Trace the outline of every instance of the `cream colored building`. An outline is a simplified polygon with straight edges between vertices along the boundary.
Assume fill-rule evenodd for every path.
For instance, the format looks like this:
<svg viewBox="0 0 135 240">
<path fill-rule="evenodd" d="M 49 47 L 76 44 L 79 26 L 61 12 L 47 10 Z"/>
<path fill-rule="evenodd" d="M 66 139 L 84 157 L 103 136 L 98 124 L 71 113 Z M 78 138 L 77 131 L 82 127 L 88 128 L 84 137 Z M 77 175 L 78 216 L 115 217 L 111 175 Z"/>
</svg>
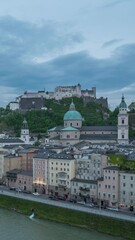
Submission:
<svg viewBox="0 0 135 240">
<path fill-rule="evenodd" d="M 130 208 L 128 207 L 133 206 L 135 210 L 135 172 L 130 171 L 126 172 L 125 171 L 121 171 L 120 174 L 120 182 L 119 186 L 120 184 L 119 195 L 119 203 L 120 207 L 125 208 Z"/>
<path fill-rule="evenodd" d="M 49 163 L 49 192 L 55 195 L 68 196 L 69 196 L 70 192 L 70 186 L 71 188 L 70 180 L 75 177 L 75 160 L 73 156 L 69 154 L 66 154 L 60 153 L 58 154 L 53 154 L 50 156 Z"/>
<path fill-rule="evenodd" d="M 76 162 L 76 177 L 77 179 L 92 180 L 97 180 L 97 179 L 102 177 L 103 175 L 103 167 L 104 169 L 107 165 L 107 156 L 105 155 L 100 154 L 96 154 L 92 153 L 93 154 L 89 154 L 77 157 Z"/>
<path fill-rule="evenodd" d="M 14 169 L 22 169 L 22 156 L 14 155 L 15 154 L 12 154 L 4 156 L 3 163 L 3 181 L 6 175 L 6 172 L 8 172 Z"/>
</svg>

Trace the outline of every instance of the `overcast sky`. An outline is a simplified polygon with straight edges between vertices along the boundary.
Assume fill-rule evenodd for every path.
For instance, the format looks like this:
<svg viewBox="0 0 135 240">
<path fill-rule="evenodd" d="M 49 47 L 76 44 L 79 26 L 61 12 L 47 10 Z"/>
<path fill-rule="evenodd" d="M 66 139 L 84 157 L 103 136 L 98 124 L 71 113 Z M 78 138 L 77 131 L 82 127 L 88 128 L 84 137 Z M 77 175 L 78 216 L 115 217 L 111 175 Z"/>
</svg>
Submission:
<svg viewBox="0 0 135 240">
<path fill-rule="evenodd" d="M 123 93 L 128 104 L 135 100 L 135 30 L 134 26 L 135 20 L 135 0 L 42 0 L 1 0 L 0 7 L 0 105 L 5 107 L 10 101 L 14 101 L 17 96 L 22 95 L 24 91 L 53 90 L 56 86 L 63 85 L 73 85 L 80 83 L 83 89 L 94 87 L 94 85 L 97 89 L 97 97 L 108 97 L 109 106 L 114 109 L 119 103 Z"/>
</svg>

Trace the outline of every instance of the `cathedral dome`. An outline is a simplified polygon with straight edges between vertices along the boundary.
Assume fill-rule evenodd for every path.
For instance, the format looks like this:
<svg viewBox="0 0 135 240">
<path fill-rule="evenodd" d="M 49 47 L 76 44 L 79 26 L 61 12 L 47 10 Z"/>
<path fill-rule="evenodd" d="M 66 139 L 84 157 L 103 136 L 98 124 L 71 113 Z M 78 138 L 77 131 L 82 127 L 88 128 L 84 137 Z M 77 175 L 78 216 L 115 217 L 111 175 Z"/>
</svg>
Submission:
<svg viewBox="0 0 135 240">
<path fill-rule="evenodd" d="M 66 112 L 64 116 L 64 121 L 69 120 L 81 120 L 82 122 L 82 117 L 80 113 L 79 112 L 75 110 L 75 106 L 73 102 L 70 104 L 70 106 L 69 111 Z"/>
</svg>

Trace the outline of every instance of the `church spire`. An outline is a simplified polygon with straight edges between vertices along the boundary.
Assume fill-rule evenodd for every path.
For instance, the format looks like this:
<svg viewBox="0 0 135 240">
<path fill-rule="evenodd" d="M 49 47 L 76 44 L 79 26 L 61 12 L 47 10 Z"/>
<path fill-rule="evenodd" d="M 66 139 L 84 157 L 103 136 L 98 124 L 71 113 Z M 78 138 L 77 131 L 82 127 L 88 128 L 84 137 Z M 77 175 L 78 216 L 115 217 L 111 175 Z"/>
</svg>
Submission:
<svg viewBox="0 0 135 240">
<path fill-rule="evenodd" d="M 73 110 L 71 111 L 77 110 L 75 109 L 75 105 L 72 98 L 72 101 L 70 105 L 69 110 Z"/>
</svg>

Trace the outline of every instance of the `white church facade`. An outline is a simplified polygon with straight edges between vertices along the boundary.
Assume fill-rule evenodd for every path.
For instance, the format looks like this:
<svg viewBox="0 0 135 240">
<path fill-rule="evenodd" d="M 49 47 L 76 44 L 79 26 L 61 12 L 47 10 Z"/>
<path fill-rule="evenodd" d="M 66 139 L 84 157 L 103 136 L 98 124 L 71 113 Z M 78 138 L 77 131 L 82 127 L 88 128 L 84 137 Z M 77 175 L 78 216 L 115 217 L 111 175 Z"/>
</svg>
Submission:
<svg viewBox="0 0 135 240">
<path fill-rule="evenodd" d="M 121 102 L 119 106 L 118 122 L 117 126 L 82 126 L 83 117 L 81 115 L 75 108 L 73 101 L 70 105 L 69 109 L 65 114 L 63 119 L 64 121 L 64 127 L 58 126 L 48 130 L 49 137 L 49 141 L 56 144 L 68 145 L 72 145 L 77 143 L 81 141 L 84 141 L 92 143 L 114 143 L 123 144 L 125 145 L 129 143 L 128 118 L 127 106 L 125 102 L 124 98 L 123 96 Z"/>
</svg>

